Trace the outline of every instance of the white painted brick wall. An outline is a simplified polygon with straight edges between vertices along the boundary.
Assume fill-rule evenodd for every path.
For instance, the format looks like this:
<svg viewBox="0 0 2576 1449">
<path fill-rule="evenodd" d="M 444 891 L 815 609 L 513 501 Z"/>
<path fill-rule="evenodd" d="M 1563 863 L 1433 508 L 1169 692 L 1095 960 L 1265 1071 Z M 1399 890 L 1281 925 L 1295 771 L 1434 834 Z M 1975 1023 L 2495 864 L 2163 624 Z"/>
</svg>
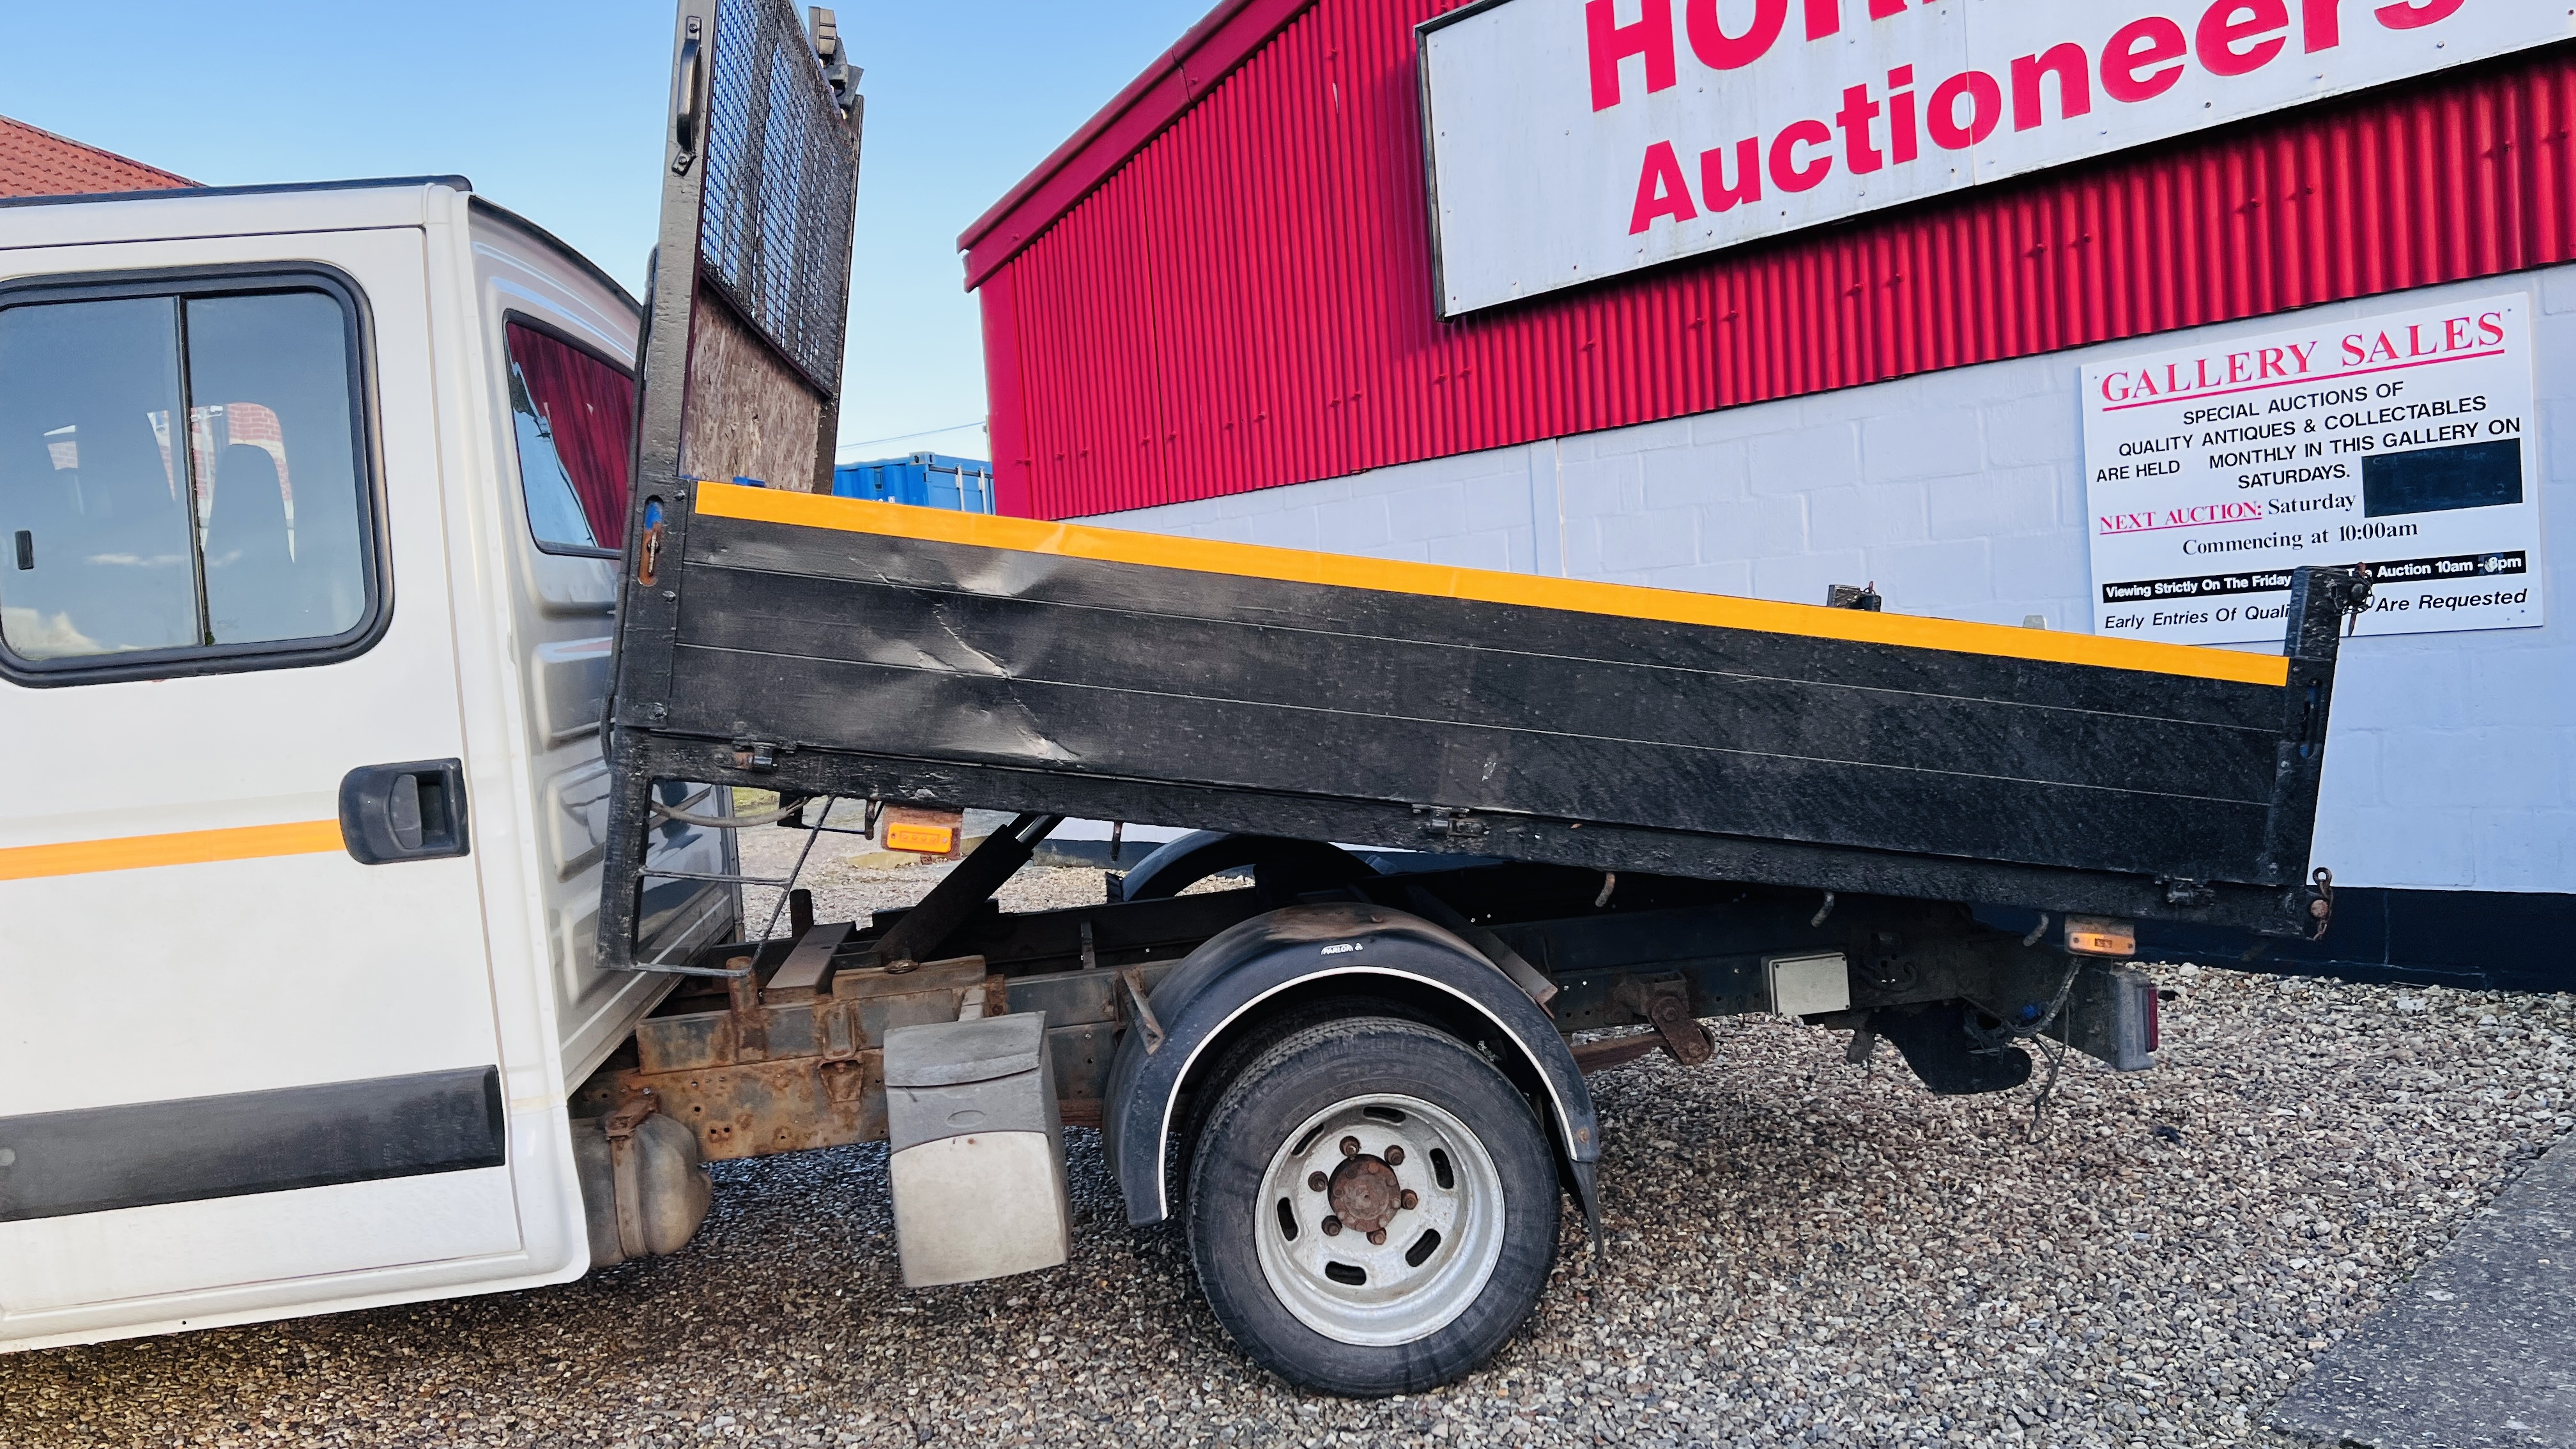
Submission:
<svg viewBox="0 0 2576 1449">
<path fill-rule="evenodd" d="M 1828 584 L 1875 582 L 1893 611 L 2018 625 L 2033 614 L 2059 629 L 2091 627 L 2079 376 L 2093 352 L 2069 352 L 1398 467 L 1328 481 L 1106 516 L 1093 522 L 1200 536 L 1802 602 L 1821 602 Z M 2315 856 L 2345 884 L 2576 893 L 2576 627 L 2556 621 L 2538 629 L 2356 639 L 2345 650 Z M 2557 617 L 2576 604 L 2576 266 L 2327 309 L 2348 316 L 2527 288 L 2538 297 L 2538 430 L 2547 590 Z M 2205 329 L 2215 339 L 2278 330 L 2276 318 Z M 2178 342 L 2120 343 L 2120 354 Z"/>
</svg>

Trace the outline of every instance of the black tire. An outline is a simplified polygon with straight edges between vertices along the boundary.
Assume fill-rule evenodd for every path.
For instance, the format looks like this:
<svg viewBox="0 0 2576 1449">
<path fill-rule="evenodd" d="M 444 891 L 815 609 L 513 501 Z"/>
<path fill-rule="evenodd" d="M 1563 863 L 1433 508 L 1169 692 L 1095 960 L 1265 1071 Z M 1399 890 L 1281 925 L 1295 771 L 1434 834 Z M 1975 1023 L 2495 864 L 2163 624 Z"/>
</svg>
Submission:
<svg viewBox="0 0 2576 1449">
<path fill-rule="evenodd" d="M 1216 1317 L 1251 1358 L 1284 1380 L 1326 1393 L 1364 1398 L 1427 1390 L 1479 1368 L 1522 1325 L 1544 1291 L 1557 1257 L 1560 1215 L 1560 1181 L 1548 1134 L 1529 1104 L 1496 1067 L 1456 1038 L 1417 1021 L 1369 1015 L 1308 1026 L 1274 1043 L 1225 1087 L 1197 1139 L 1183 1214 L 1200 1284 Z M 1443 1112 L 1481 1148 L 1499 1192 L 1498 1250 L 1479 1284 L 1468 1270 L 1450 1282 L 1445 1303 L 1465 1303 L 1447 1322 L 1399 1344 L 1352 1342 L 1317 1330 L 1285 1301 L 1265 1269 L 1259 1232 L 1290 1238 L 1266 1180 L 1293 1133 L 1356 1100 L 1379 1096 L 1409 1098 Z M 1429 1165 L 1414 1164 L 1415 1179 L 1429 1192 Z M 1388 1220 L 1402 1250 L 1401 1214 Z M 1447 1159 L 1436 1168 L 1451 1187 Z"/>
<path fill-rule="evenodd" d="M 1252 1064 L 1286 1038 L 1320 1025 L 1371 1017 L 1394 1018 L 1417 1022 L 1431 1030 L 1440 1030 L 1438 1023 L 1403 1004 L 1366 996 L 1333 996 L 1293 1003 L 1239 1031 L 1205 1072 L 1197 1078 L 1176 1112 L 1173 1145 L 1183 1178 L 1175 1185 L 1184 1203 L 1191 1188 L 1190 1171 L 1204 1127 L 1229 1087 L 1240 1078 Z"/>
</svg>

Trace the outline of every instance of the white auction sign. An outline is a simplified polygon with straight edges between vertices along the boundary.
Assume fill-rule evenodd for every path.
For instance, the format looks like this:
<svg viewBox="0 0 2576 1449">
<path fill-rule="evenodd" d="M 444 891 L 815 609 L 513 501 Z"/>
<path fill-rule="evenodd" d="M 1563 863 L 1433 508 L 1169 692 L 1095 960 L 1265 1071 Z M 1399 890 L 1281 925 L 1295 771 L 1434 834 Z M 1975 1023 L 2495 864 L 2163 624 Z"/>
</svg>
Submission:
<svg viewBox="0 0 2576 1449">
<path fill-rule="evenodd" d="M 2375 581 L 2374 605 L 2356 632 L 2380 634 L 2539 626 L 2543 621 L 2530 303 L 2512 295 L 2340 321 L 2319 320 L 2303 329 L 2091 364 L 2082 373 L 2096 633 L 2196 644 L 2283 640 L 2291 570 L 2302 565 L 2368 566 Z"/>
<path fill-rule="evenodd" d="M 2557 0 L 1741 0 L 1483 0 L 1424 23 L 1420 36 L 1439 296 L 1447 316 L 2223 124 L 2263 113 L 2576 36 L 2576 8 Z"/>
</svg>

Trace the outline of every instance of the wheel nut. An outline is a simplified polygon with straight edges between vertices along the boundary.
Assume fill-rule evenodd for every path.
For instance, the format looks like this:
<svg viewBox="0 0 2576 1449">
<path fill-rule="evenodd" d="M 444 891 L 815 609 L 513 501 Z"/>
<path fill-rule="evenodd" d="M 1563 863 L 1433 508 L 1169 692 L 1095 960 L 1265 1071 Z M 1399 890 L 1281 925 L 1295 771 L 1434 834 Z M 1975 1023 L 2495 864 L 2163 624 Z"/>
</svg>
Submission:
<svg viewBox="0 0 2576 1449">
<path fill-rule="evenodd" d="M 1345 1136 L 1339 1143 L 1340 1152 L 1345 1157 L 1350 1157 L 1358 1155 L 1361 1149 L 1361 1144 L 1355 1136 Z"/>
<path fill-rule="evenodd" d="M 1402 1192 L 1400 1198 L 1400 1205 L 1403 1210 L 1413 1210 L 1417 1208 L 1419 1200 L 1416 1191 L 1408 1189 Z"/>
<path fill-rule="evenodd" d="M 1404 1150 L 1399 1146 L 1390 1145 L 1382 1155 L 1383 1159 L 1390 1167 L 1401 1166 L 1405 1159 Z"/>
<path fill-rule="evenodd" d="M 1374 1246 L 1382 1246 L 1386 1241 L 1387 1235 L 1384 1229 L 1376 1229 L 1367 1234 L 1367 1240 Z"/>
<path fill-rule="evenodd" d="M 1320 1171 L 1311 1172 L 1308 1182 L 1310 1189 L 1317 1192 L 1323 1192 L 1327 1190 L 1329 1181 L 1326 1175 Z"/>
<path fill-rule="evenodd" d="M 1328 1216 L 1323 1219 L 1321 1226 L 1324 1233 L 1328 1236 L 1335 1236 L 1341 1233 L 1343 1226 L 1338 1216 Z"/>
</svg>

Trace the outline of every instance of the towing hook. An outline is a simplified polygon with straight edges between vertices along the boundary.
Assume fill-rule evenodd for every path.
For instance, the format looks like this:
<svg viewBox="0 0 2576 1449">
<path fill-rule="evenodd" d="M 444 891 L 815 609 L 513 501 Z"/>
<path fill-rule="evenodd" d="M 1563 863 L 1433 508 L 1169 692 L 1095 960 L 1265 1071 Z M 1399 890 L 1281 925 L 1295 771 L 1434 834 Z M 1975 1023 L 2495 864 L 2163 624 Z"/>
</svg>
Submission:
<svg viewBox="0 0 2576 1449">
<path fill-rule="evenodd" d="M 2330 927 L 2334 911 L 2333 877 L 2330 868 L 2319 867 L 2314 870 L 2312 878 L 2312 895 L 2308 905 L 2308 913 L 2315 925 L 2308 939 L 2313 942 L 2323 940 Z"/>
</svg>

